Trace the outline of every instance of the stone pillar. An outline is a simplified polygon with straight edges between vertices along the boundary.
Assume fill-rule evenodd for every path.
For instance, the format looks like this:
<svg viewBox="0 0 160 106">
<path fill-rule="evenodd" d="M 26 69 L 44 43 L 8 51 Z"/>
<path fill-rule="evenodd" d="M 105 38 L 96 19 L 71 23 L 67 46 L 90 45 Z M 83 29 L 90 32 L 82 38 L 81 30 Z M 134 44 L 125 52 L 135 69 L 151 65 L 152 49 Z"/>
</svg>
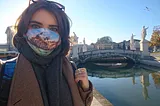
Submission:
<svg viewBox="0 0 160 106">
<path fill-rule="evenodd" d="M 147 56 L 151 55 L 150 54 L 148 49 L 149 47 L 149 42 L 146 40 L 141 40 L 140 43 L 140 50 L 142 53 L 142 57 Z"/>
</svg>

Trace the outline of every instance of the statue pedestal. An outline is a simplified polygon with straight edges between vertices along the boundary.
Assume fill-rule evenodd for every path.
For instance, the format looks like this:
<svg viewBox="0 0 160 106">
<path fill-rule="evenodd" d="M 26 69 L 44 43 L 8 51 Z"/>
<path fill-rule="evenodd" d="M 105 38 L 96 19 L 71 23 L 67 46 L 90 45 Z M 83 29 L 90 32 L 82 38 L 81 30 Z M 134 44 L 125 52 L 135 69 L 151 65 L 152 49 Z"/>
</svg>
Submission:
<svg viewBox="0 0 160 106">
<path fill-rule="evenodd" d="M 146 40 L 141 40 L 140 43 L 140 50 L 142 53 L 142 57 L 145 56 L 149 56 L 150 54 L 148 50 L 149 46 L 149 42 Z"/>
<path fill-rule="evenodd" d="M 87 47 L 84 43 L 83 45 L 83 52 L 86 52 L 87 51 Z"/>
<path fill-rule="evenodd" d="M 79 53 L 79 49 L 78 44 L 73 46 L 72 47 L 72 58 L 80 59 L 79 58 L 78 53 Z"/>
</svg>

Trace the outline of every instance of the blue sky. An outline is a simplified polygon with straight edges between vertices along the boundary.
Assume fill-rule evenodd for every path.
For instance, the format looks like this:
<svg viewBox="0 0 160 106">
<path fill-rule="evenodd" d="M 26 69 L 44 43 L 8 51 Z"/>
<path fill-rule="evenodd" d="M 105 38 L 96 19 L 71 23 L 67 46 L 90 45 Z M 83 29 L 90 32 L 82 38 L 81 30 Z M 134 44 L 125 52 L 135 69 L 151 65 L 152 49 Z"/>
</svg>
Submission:
<svg viewBox="0 0 160 106">
<path fill-rule="evenodd" d="M 83 42 L 82 41 L 85 36 L 86 40 L 86 43 L 90 44 L 92 42 L 96 42 L 98 37 L 99 38 L 100 38 L 104 36 L 110 36 L 114 42 L 119 42 L 125 40 L 129 40 L 133 32 L 133 34 L 137 35 L 135 36 L 136 40 L 141 38 L 141 34 L 142 26 L 144 25 L 147 27 L 149 27 L 146 39 L 150 40 L 150 39 L 152 32 L 154 26 L 160 25 L 160 11 L 159 13 L 160 7 L 160 0 L 55 0 L 63 4 L 66 8 L 66 12 L 71 19 L 72 21 L 71 33 L 75 32 L 79 38 L 79 42 Z M 5 43 L 6 41 L 6 36 L 5 31 L 7 27 L 7 26 L 14 25 L 15 22 L 18 17 L 21 13 L 28 5 L 28 0 L 0 0 L 0 43 Z M 148 7 L 149 11 L 145 8 Z"/>
</svg>

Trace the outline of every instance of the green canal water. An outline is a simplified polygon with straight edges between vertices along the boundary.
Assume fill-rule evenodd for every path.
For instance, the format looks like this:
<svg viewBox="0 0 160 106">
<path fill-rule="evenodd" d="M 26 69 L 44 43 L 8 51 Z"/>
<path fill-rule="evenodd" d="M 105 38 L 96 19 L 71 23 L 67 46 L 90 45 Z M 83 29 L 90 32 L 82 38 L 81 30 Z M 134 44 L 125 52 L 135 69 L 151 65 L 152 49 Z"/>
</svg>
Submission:
<svg viewBox="0 0 160 106">
<path fill-rule="evenodd" d="M 137 66 L 132 68 L 126 69 L 103 69 L 95 68 L 95 67 L 91 69 L 89 68 L 87 68 L 89 77 L 89 79 L 93 84 L 96 89 L 106 98 L 115 106 L 160 106 L 160 69 L 153 70 L 151 69 L 145 69 L 140 66 Z"/>
</svg>

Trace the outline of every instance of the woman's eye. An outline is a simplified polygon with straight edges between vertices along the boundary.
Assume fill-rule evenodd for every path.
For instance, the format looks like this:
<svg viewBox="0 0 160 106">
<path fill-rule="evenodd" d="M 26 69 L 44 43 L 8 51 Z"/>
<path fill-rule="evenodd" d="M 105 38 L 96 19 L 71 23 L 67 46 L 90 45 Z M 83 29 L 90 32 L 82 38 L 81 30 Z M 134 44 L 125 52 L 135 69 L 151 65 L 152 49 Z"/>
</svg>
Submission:
<svg viewBox="0 0 160 106">
<path fill-rule="evenodd" d="M 35 24 L 32 24 L 31 27 L 32 29 L 36 29 L 40 28 L 40 26 Z"/>
<path fill-rule="evenodd" d="M 53 31 L 57 32 L 58 30 L 59 29 L 54 27 L 52 28 L 48 28 L 52 31 Z"/>
</svg>

